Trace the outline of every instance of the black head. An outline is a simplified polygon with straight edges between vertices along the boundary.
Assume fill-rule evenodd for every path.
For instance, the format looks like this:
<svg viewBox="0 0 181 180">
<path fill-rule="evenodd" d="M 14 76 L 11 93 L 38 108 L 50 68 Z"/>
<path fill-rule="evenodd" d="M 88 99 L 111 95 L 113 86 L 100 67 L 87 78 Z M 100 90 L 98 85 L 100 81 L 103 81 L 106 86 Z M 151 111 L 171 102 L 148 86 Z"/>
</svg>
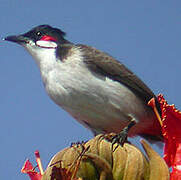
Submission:
<svg viewBox="0 0 181 180">
<path fill-rule="evenodd" d="M 47 41 L 53 41 L 59 44 L 65 43 L 69 43 L 68 42 L 65 38 L 64 40 L 65 34 L 66 33 L 60 30 L 61 29 L 54 28 L 48 25 L 41 25 L 34 28 L 27 32 L 27 33 L 16 36 L 9 36 L 5 38 L 5 40 L 15 42 L 20 44 L 27 43 L 31 40 L 32 41 L 36 43 L 36 41 L 42 40 Z"/>
</svg>

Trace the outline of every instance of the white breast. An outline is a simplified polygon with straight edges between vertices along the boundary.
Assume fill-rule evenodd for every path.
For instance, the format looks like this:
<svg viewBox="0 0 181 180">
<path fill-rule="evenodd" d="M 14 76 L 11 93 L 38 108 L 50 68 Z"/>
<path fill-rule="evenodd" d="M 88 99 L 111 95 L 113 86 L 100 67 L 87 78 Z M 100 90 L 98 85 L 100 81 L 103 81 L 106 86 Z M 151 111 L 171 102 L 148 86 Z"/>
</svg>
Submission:
<svg viewBox="0 0 181 180">
<path fill-rule="evenodd" d="M 63 62 L 60 60 L 56 61 L 55 53 L 54 49 L 47 49 L 47 51 L 43 51 L 37 54 L 35 53 L 31 53 L 35 58 L 40 69 L 42 78 L 47 92 L 54 102 L 60 106 L 72 115 L 76 119 L 81 123 L 89 128 L 96 133 L 101 132 L 119 132 L 130 120 L 130 116 L 135 118 L 136 121 L 142 120 L 146 122 L 146 124 L 150 124 L 151 121 L 147 121 L 149 114 L 144 104 L 126 87 L 118 82 L 112 80 L 108 78 L 102 76 L 96 75 L 89 71 L 82 61 L 81 53 L 79 49 L 73 49 L 72 55 L 67 57 Z"/>
</svg>

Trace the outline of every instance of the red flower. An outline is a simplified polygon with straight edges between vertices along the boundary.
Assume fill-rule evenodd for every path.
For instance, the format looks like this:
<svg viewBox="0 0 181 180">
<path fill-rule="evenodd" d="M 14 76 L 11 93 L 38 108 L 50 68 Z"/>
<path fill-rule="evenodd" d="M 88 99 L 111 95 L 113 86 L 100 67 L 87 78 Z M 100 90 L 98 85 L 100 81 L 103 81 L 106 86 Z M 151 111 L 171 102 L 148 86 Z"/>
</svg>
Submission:
<svg viewBox="0 0 181 180">
<path fill-rule="evenodd" d="M 29 160 L 26 160 L 24 165 L 23 166 L 21 170 L 22 173 L 24 173 L 28 174 L 31 180 L 41 180 L 43 176 L 44 173 L 43 170 L 42 164 L 40 158 L 39 151 L 37 151 L 39 150 L 35 151 L 36 160 L 37 164 L 37 166 L 40 172 L 36 172 L 34 167 L 33 166 L 30 162 Z M 73 174 L 69 171 L 67 170 L 69 169 L 63 168 L 61 166 L 61 162 L 58 163 L 60 163 L 60 167 L 58 169 L 55 165 L 52 170 L 52 175 L 51 179 L 55 179 L 68 180 L 78 180 L 80 179 L 74 178 L 73 179 Z"/>
<path fill-rule="evenodd" d="M 22 169 L 21 170 L 22 173 L 24 173 L 28 174 L 31 180 L 41 180 L 42 175 L 40 173 L 36 172 L 34 167 L 32 165 L 29 160 L 26 160 L 26 161 Z"/>
<path fill-rule="evenodd" d="M 162 115 L 161 120 L 159 120 L 162 127 L 162 132 L 164 139 L 165 144 L 164 151 L 164 158 L 168 166 L 172 168 L 171 176 L 170 180 L 181 180 L 181 113 L 180 111 L 176 109 L 174 105 L 169 105 L 163 97 L 163 95 L 159 95 L 158 98 L 162 112 Z M 158 115 L 155 104 L 154 103 L 154 99 L 152 99 L 149 104 L 152 106 L 156 114 Z M 160 119 L 159 116 L 158 119 Z"/>
<path fill-rule="evenodd" d="M 39 169 L 40 173 L 35 171 L 35 169 L 32 164 L 31 164 L 29 160 L 26 160 L 25 164 L 24 165 L 21 170 L 22 173 L 24 173 L 28 174 L 31 180 L 41 180 L 43 173 L 43 169 L 41 163 L 39 152 L 40 151 L 35 151 L 35 153 L 37 165 Z"/>
</svg>

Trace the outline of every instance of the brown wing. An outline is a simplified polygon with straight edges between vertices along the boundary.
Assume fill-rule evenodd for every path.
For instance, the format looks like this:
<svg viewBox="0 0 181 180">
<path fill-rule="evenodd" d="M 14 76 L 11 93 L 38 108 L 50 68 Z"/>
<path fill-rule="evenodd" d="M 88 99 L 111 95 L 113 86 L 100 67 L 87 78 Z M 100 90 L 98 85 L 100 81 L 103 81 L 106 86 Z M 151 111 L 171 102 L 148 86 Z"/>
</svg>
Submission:
<svg viewBox="0 0 181 180">
<path fill-rule="evenodd" d="M 87 67 L 96 73 L 98 73 L 108 77 L 113 80 L 117 81 L 125 85 L 126 86 L 141 98 L 146 104 L 152 97 L 156 97 L 155 96 L 151 90 L 132 72 L 122 64 L 118 61 L 116 60 L 112 57 L 107 54 L 96 49 L 92 47 L 84 45 L 75 45 L 80 48 L 83 53 L 84 59 L 84 61 L 87 65 Z"/>
</svg>

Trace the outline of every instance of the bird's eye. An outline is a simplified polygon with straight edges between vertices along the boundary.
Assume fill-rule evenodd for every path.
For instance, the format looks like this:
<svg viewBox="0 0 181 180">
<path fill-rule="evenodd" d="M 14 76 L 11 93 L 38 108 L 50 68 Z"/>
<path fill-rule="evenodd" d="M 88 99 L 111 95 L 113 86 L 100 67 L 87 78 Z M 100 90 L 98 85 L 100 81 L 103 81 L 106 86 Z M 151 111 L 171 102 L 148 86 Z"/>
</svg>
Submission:
<svg viewBox="0 0 181 180">
<path fill-rule="evenodd" d="M 42 35 L 40 31 L 39 31 L 35 34 L 40 37 Z"/>
</svg>

